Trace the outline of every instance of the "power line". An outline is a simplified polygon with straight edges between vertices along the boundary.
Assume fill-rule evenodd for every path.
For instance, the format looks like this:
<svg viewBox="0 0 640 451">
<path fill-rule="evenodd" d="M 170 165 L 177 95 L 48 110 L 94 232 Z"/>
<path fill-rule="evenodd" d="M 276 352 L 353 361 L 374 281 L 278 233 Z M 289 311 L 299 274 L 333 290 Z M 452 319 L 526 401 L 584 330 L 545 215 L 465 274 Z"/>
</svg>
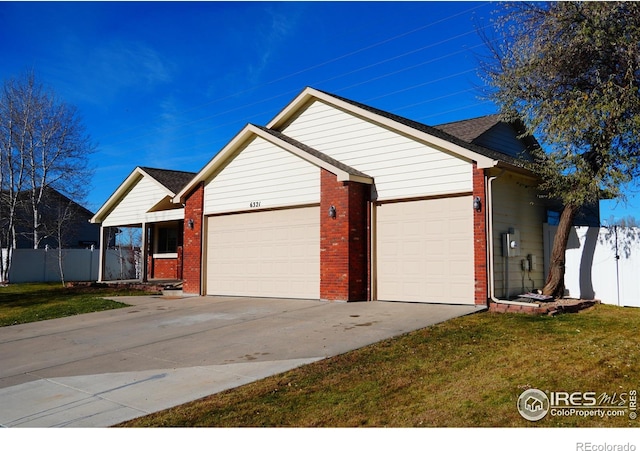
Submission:
<svg viewBox="0 0 640 451">
<path fill-rule="evenodd" d="M 260 88 L 268 86 L 293 77 L 345 59 L 415 33 L 421 31 L 459 16 L 467 14 L 489 4 L 490 3 L 483 3 L 473 7 L 427 24 L 410 30 L 342 55 L 269 81 L 204 103 L 181 111 L 175 114 L 180 115 L 235 97 L 245 94 Z M 192 124 L 201 120 L 205 120 L 260 103 L 289 94 L 290 91 L 271 97 L 271 98 L 238 107 L 231 110 L 224 111 L 177 126 L 178 127 Z M 429 48 L 471 33 L 467 32 L 421 48 L 387 60 L 386 62 Z M 103 136 L 102 138 L 112 136 L 143 127 L 149 123 L 145 123 L 137 126 L 124 129 Z M 117 143 L 120 144 L 141 137 L 147 136 L 150 134 L 145 134 L 140 136 L 126 139 Z M 370 65 L 371 68 L 384 62 L 381 62 Z M 334 78 L 340 78 L 348 74 L 343 74 Z M 351 72 L 354 73 L 365 69 L 364 68 Z M 329 79 L 319 83 L 333 80 Z"/>
</svg>

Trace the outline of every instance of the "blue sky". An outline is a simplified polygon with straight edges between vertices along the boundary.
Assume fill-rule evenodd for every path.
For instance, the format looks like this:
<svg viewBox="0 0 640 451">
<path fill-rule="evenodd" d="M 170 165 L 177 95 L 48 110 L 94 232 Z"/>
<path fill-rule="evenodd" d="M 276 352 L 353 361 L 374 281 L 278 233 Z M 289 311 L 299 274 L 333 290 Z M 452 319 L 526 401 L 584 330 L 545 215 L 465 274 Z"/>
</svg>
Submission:
<svg viewBox="0 0 640 451">
<path fill-rule="evenodd" d="M 77 106 L 89 134 L 99 147 L 92 160 L 95 171 L 92 189 L 85 204 L 95 212 L 137 165 L 197 172 L 248 122 L 264 125 L 307 85 L 433 125 L 497 112 L 495 106 L 479 97 L 478 57 L 485 49 L 476 29 L 489 26 L 493 12 L 500 4 L 485 2 L 80 2 L 0 2 L 0 80 L 32 70 L 65 101 Z M 640 216 L 640 195 L 629 190 L 629 202 L 603 201 L 601 217 Z"/>
</svg>

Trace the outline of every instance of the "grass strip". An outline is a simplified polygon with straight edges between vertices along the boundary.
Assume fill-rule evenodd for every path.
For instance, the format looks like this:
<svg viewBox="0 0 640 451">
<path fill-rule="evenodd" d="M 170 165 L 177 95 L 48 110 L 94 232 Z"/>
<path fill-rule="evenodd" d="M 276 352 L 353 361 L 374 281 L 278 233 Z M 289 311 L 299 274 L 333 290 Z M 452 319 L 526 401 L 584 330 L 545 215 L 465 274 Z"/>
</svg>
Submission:
<svg viewBox="0 0 640 451">
<path fill-rule="evenodd" d="M 141 294 L 141 292 L 121 288 L 71 287 L 67 288 L 58 283 L 34 283 L 32 284 L 17 284 L 0 287 L 0 326 L 14 325 L 92 312 L 126 307 L 127 304 L 106 299 L 104 297 L 127 296 Z"/>
<path fill-rule="evenodd" d="M 636 330 L 640 320 L 640 310 L 600 305 L 581 312 L 552 317 L 485 313 L 463 317 L 327 359 L 253 383 L 121 424 L 126 427 L 638 427 L 640 423 L 627 417 L 608 417 L 548 416 L 537 422 L 531 422 L 521 417 L 516 408 L 517 398 L 527 388 L 537 388 L 543 391 L 593 392 L 619 395 L 640 388 L 640 341 Z"/>
</svg>

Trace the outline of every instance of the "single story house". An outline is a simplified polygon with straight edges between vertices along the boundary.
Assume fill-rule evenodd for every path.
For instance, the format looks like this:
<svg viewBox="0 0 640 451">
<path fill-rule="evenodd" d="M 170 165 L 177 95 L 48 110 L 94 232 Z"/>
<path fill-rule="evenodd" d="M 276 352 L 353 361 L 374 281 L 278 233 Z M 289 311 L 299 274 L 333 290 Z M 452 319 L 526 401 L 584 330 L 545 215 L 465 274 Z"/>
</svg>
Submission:
<svg viewBox="0 0 640 451">
<path fill-rule="evenodd" d="M 432 127 L 313 88 L 306 88 L 265 126 L 248 124 L 195 175 L 137 168 L 91 220 L 104 228 L 136 224 L 144 228 L 149 257 L 144 277 L 174 275 L 183 282 L 183 292 L 204 295 L 276 297 L 352 301 L 379 300 L 486 305 L 492 297 L 508 297 L 543 285 L 543 225 L 554 208 L 537 191 L 538 179 L 522 164 L 536 140 L 519 138 L 521 130 L 494 115 Z M 175 259 L 177 271 L 164 271 L 159 261 Z"/>
</svg>

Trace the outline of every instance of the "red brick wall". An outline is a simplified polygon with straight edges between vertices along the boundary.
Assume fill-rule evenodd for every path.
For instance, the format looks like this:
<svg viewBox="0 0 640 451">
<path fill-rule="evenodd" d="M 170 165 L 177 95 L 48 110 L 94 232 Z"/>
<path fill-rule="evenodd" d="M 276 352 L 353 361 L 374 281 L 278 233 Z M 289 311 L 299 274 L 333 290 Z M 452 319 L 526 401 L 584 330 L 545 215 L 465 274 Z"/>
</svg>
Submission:
<svg viewBox="0 0 640 451">
<path fill-rule="evenodd" d="M 487 242 L 486 202 L 485 183 L 485 175 L 483 169 L 478 169 L 474 161 L 473 168 L 473 198 L 479 197 L 481 205 L 480 211 L 473 211 L 474 245 L 474 259 L 475 277 L 474 290 L 475 304 L 480 305 L 487 305 L 488 299 Z"/>
<path fill-rule="evenodd" d="M 184 211 L 183 262 L 182 261 L 183 283 L 183 292 L 193 294 L 201 294 L 201 280 L 203 232 L 203 213 L 204 185 L 202 182 L 195 190 L 191 192 L 186 200 Z M 193 230 L 188 226 L 189 220 L 193 220 Z"/>
<path fill-rule="evenodd" d="M 368 202 L 370 189 L 369 185 L 352 182 L 339 182 L 333 174 L 321 168 L 320 251 L 320 298 L 328 300 L 363 301 L 368 299 Z M 332 204 L 336 209 L 336 218 L 330 218 L 328 213 Z"/>
<path fill-rule="evenodd" d="M 153 259 L 152 278 L 159 279 L 178 279 L 177 270 L 177 259 Z"/>
</svg>

